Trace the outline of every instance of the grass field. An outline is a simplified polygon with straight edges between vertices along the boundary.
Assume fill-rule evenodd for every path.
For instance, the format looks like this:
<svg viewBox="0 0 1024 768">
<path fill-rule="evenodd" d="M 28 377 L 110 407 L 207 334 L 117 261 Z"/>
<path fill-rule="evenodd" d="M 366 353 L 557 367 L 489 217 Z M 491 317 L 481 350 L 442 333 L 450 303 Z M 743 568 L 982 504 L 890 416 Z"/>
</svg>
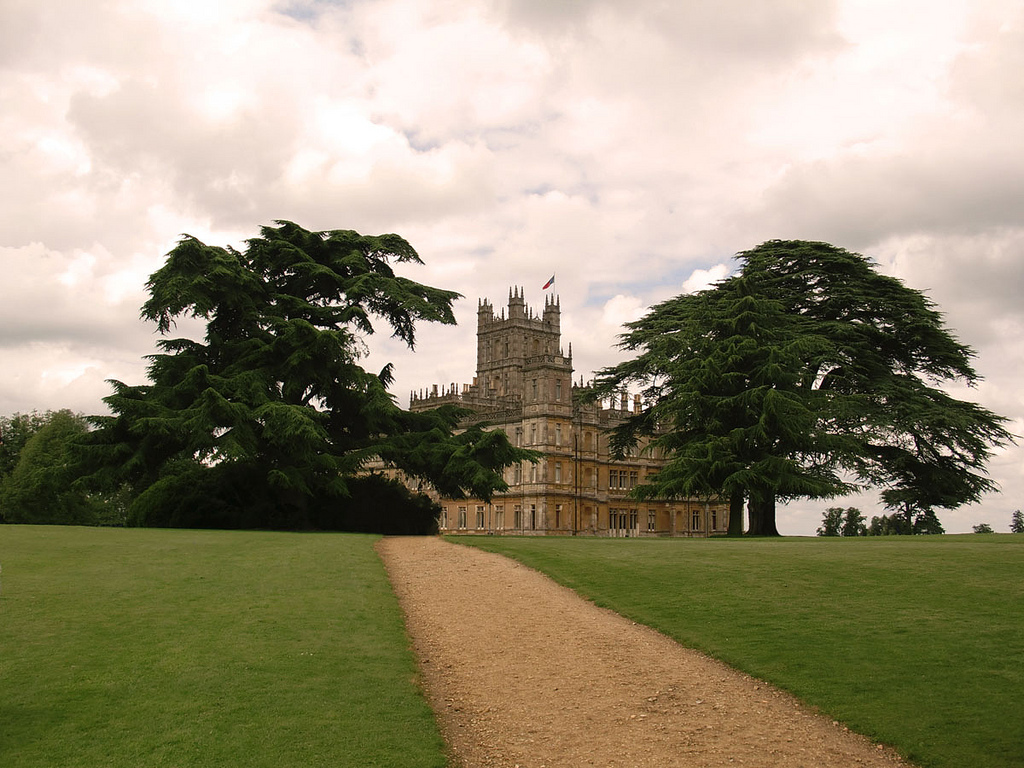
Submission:
<svg viewBox="0 0 1024 768">
<path fill-rule="evenodd" d="M 920 765 L 947 768 L 1024 766 L 1024 534 L 850 539 L 702 540 L 503 538 L 464 537 L 455 540 L 505 554 L 546 573 L 596 602 L 790 691 L 855 730 L 892 745 Z"/>
<path fill-rule="evenodd" d="M 383 766 L 437 768 L 447 763 L 434 718 L 414 683 L 415 669 L 399 610 L 369 536 L 17 526 L 0 526 L 0 766 L 7 768 L 94 766 Z"/>
</svg>

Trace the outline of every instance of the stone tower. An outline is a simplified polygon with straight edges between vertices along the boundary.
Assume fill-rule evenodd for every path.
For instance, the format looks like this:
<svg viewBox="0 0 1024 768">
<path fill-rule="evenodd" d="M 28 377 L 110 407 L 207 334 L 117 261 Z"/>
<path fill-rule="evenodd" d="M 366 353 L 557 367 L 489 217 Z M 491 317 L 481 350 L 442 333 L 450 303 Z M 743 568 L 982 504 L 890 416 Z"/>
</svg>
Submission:
<svg viewBox="0 0 1024 768">
<path fill-rule="evenodd" d="M 507 314 L 496 316 L 490 303 L 483 299 L 478 306 L 476 387 L 481 394 L 502 397 L 514 396 L 526 403 L 569 401 L 572 367 L 571 356 L 564 356 L 560 344 L 560 305 L 557 297 L 546 298 L 543 313 L 538 317 L 527 307 L 521 288 L 514 288 L 509 291 Z"/>
</svg>

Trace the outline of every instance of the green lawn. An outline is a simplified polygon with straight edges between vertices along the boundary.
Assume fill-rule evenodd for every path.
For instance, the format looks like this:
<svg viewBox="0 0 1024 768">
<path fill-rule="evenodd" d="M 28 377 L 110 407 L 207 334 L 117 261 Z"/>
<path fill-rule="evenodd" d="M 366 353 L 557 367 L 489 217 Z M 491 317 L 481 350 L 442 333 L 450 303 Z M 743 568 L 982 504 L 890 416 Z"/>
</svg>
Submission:
<svg viewBox="0 0 1024 768">
<path fill-rule="evenodd" d="M 93 766 L 354 766 L 439 767 L 447 764 L 434 717 L 415 684 L 415 667 L 399 609 L 374 548 L 375 536 L 17 526 L 0 526 L 0 764 L 6 768 Z"/>
<path fill-rule="evenodd" d="M 456 540 L 508 555 L 548 574 L 598 603 L 792 692 L 853 729 L 890 744 L 921 765 L 954 768 L 1024 766 L 1024 534 L 851 539 L 690 540 L 519 538 L 460 538 Z"/>
</svg>

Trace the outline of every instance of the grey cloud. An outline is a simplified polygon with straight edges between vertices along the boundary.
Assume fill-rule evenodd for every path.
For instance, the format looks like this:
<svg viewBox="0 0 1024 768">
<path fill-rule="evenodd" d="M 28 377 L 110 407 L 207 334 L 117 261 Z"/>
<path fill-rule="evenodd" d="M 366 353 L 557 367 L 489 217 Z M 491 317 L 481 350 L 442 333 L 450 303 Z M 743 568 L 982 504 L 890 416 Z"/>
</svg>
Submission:
<svg viewBox="0 0 1024 768">
<path fill-rule="evenodd" d="M 1003 114 L 1009 109 L 1016 109 L 1019 113 L 1024 104 L 1024 45 L 1024 7 L 1016 3 L 1009 6 L 1007 13 L 997 4 L 991 12 L 981 3 L 976 9 L 975 32 L 969 37 L 967 49 L 957 57 L 950 70 L 949 93 L 960 102 L 973 105 L 982 113 L 993 115 Z"/>
<path fill-rule="evenodd" d="M 912 286 L 925 291 L 946 315 L 950 326 L 956 329 L 961 339 L 986 355 L 987 362 L 994 365 L 1007 358 L 1006 333 L 1015 326 L 1024 332 L 1024 226 L 1015 229 L 997 230 L 977 235 L 958 236 L 934 235 L 903 238 L 881 244 L 877 253 L 885 268 Z M 1017 360 L 1013 365 L 1023 364 L 1024 360 Z"/>
<path fill-rule="evenodd" d="M 280 112 L 269 116 L 245 112 L 222 124 L 212 123 L 189 107 L 184 95 L 176 89 L 130 80 L 108 96 L 77 94 L 71 101 L 68 118 L 91 151 L 98 173 L 108 172 L 119 177 L 140 175 L 151 185 L 172 184 L 181 200 L 190 200 L 219 214 L 229 223 L 250 214 L 252 199 L 277 180 L 293 146 L 298 127 L 288 116 L 294 114 L 292 105 L 282 104 Z"/>
<path fill-rule="evenodd" d="M 1024 224 L 1024 160 L 1016 147 L 1006 146 L 950 144 L 919 152 L 909 147 L 906 154 L 885 156 L 852 155 L 799 166 L 786 173 L 778 184 L 766 191 L 762 222 L 774 227 L 781 237 L 808 237 L 833 241 L 856 249 L 894 235 L 922 232 L 975 233 L 994 227 L 1010 227 Z"/>
<path fill-rule="evenodd" d="M 835 30 L 836 3 L 831 0 L 809 4 L 800 0 L 784 0 L 767 3 L 752 3 L 747 0 L 721 0 L 713 4 L 685 2 L 666 3 L 655 0 L 636 0 L 627 3 L 616 0 L 567 0 L 563 2 L 549 2 L 545 0 L 496 0 L 492 7 L 512 26 L 525 28 L 537 33 L 557 36 L 569 33 L 579 36 L 600 17 L 614 18 L 617 23 L 641 23 L 654 34 L 667 40 L 686 56 L 697 55 L 709 63 L 714 59 L 726 65 L 737 60 L 783 61 L 812 52 L 834 49 L 844 44 Z"/>
</svg>

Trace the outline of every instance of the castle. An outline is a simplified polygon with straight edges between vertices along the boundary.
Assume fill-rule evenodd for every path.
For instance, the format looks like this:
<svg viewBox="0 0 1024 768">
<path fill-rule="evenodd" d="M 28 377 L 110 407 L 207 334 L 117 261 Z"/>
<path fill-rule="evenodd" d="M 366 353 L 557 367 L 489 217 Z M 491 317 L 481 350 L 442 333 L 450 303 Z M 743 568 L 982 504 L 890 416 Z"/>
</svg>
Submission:
<svg viewBox="0 0 1024 768">
<path fill-rule="evenodd" d="M 503 429 L 515 445 L 543 453 L 540 463 L 527 462 L 505 469 L 509 491 L 495 495 L 490 503 L 478 499 L 452 500 L 435 497 L 442 508 L 439 524 L 441 533 L 544 535 L 653 536 L 706 536 L 728 530 L 728 506 L 720 503 L 683 499 L 638 502 L 627 493 L 664 463 L 660 455 L 639 449 L 618 460 L 609 451 L 609 432 L 629 414 L 643 407 L 638 395 L 630 399 L 626 392 L 608 402 L 580 406 L 575 395 L 584 382 L 573 383 L 572 346 L 565 355 L 561 346 L 559 298 L 546 296 L 543 312 L 536 316 L 526 303 L 522 289 L 510 289 L 507 309 L 498 316 L 486 298 L 477 304 L 477 370 L 472 385 L 436 387 L 410 395 L 410 410 L 422 411 L 450 403 L 473 411 L 472 421 L 484 420 L 493 428 Z"/>
</svg>

